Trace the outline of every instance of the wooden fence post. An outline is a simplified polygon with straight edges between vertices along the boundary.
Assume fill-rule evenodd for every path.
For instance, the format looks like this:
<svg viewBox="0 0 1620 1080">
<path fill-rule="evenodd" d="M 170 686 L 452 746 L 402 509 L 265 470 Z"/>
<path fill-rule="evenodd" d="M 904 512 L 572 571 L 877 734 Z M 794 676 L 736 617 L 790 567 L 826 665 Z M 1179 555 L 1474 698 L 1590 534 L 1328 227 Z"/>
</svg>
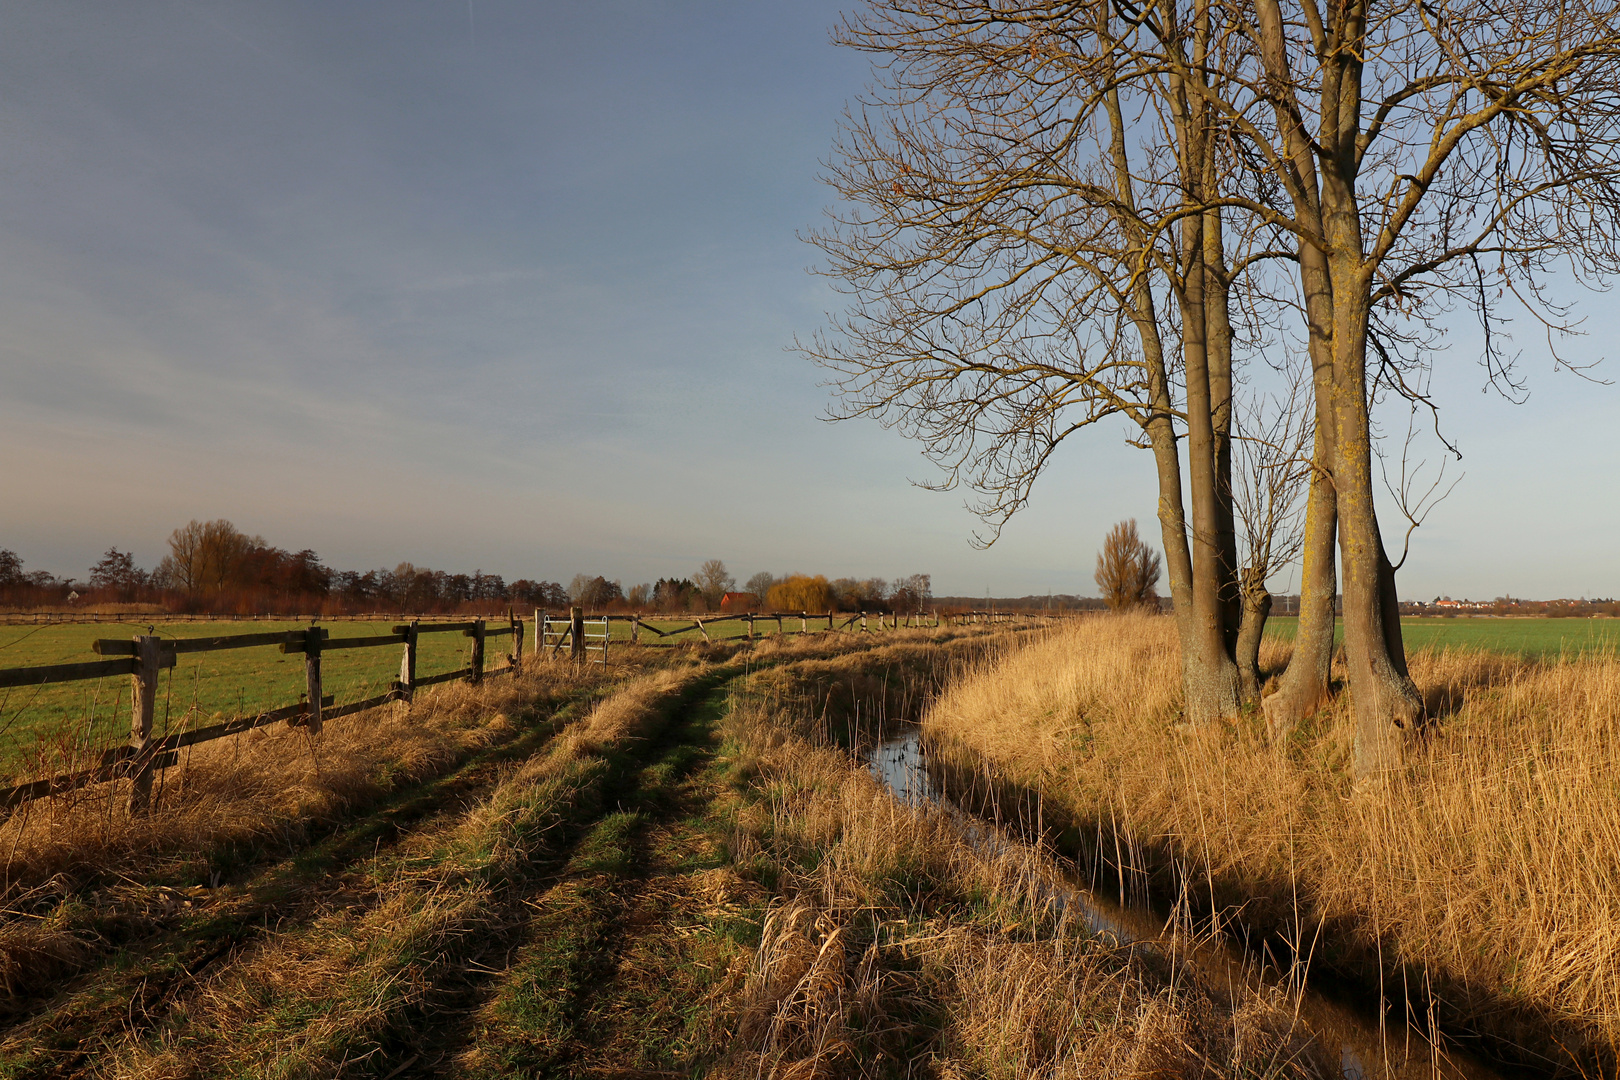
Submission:
<svg viewBox="0 0 1620 1080">
<path fill-rule="evenodd" d="M 861 628 L 864 633 L 868 631 L 867 615 L 864 611 L 860 613 L 860 618 Z"/>
<path fill-rule="evenodd" d="M 483 679 L 485 660 L 485 620 L 480 618 L 474 621 L 473 633 L 470 681 L 473 685 L 480 685 Z"/>
<path fill-rule="evenodd" d="M 522 661 L 524 638 L 524 627 L 522 621 L 508 612 L 512 628 L 513 646 L 513 651 L 511 655 L 511 663 L 514 668 L 519 667 Z"/>
<path fill-rule="evenodd" d="M 755 617 L 753 613 L 747 613 L 746 618 L 747 630 L 746 635 L 748 640 L 752 641 L 754 638 L 754 623 Z"/>
<path fill-rule="evenodd" d="M 305 659 L 308 708 L 306 724 L 315 735 L 322 731 L 322 693 L 321 652 L 323 630 L 313 625 L 304 632 L 305 642 Z"/>
<path fill-rule="evenodd" d="M 639 644 L 640 618 L 639 613 L 632 615 L 630 640 L 632 645 Z"/>
<path fill-rule="evenodd" d="M 576 606 L 570 608 L 570 622 L 571 644 L 570 659 L 576 661 L 583 661 L 586 657 L 584 633 L 584 613 L 582 607 Z"/>
<path fill-rule="evenodd" d="M 404 701 L 411 702 L 414 697 L 414 686 L 416 679 L 417 648 L 418 642 L 418 620 L 412 619 L 406 632 L 406 636 L 400 674 L 400 680 Z"/>
<path fill-rule="evenodd" d="M 149 812 L 152 778 L 151 760 L 145 755 L 151 738 L 155 714 L 155 704 L 159 667 L 159 637 L 150 635 L 135 636 L 136 650 L 136 668 L 133 676 L 130 745 L 136 754 L 129 808 L 131 816 Z"/>
</svg>

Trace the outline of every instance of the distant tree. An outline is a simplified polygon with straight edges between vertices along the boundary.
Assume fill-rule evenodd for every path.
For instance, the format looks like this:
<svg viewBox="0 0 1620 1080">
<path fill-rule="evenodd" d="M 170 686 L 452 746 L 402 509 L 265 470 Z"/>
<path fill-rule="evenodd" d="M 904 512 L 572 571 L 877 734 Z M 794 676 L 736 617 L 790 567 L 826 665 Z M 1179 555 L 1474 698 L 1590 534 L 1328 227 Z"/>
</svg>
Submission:
<svg viewBox="0 0 1620 1080">
<path fill-rule="evenodd" d="M 893 583 L 889 601 L 895 611 L 905 613 L 914 613 L 922 610 L 932 597 L 931 574 L 914 574 L 907 577 L 896 579 Z"/>
<path fill-rule="evenodd" d="M 568 592 L 571 603 L 589 610 L 601 610 L 611 604 L 624 599 L 622 589 L 618 582 L 611 582 L 600 576 L 591 577 L 581 574 L 575 576 Z"/>
<path fill-rule="evenodd" d="M 767 600 L 772 588 L 778 580 L 774 575 L 766 571 L 762 571 L 749 578 L 743 587 L 744 591 L 752 594 L 762 600 Z"/>
<path fill-rule="evenodd" d="M 832 610 L 834 601 L 834 592 L 828 580 L 822 574 L 812 577 L 801 574 L 791 574 L 777 581 L 768 592 L 766 600 L 768 608 L 778 611 L 799 611 L 820 613 Z"/>
<path fill-rule="evenodd" d="M 687 579 L 660 579 L 653 587 L 653 601 L 658 610 L 671 613 L 688 610 L 701 596 L 695 584 Z"/>
<path fill-rule="evenodd" d="M 519 606 L 550 610 L 566 607 L 570 601 L 567 592 L 559 583 L 524 579 L 520 579 L 511 583 L 507 589 L 507 598 Z"/>
<path fill-rule="evenodd" d="M 89 581 L 90 588 L 110 591 L 127 600 L 148 583 L 148 574 L 136 567 L 131 553 L 120 552 L 116 547 L 110 547 L 100 561 L 90 568 Z"/>
<path fill-rule="evenodd" d="M 1139 538 L 1135 519 L 1118 523 L 1111 529 L 1097 558 L 1095 580 L 1110 610 L 1119 611 L 1139 607 L 1157 608 L 1156 586 L 1161 574 L 1160 556 Z"/>
<path fill-rule="evenodd" d="M 165 560 L 165 575 L 179 588 L 190 594 L 217 593 L 229 587 L 242 586 L 241 575 L 251 550 L 266 547 L 263 537 L 248 537 L 227 520 L 218 519 L 205 523 L 194 520 L 173 532 L 169 539 L 170 554 Z"/>
<path fill-rule="evenodd" d="M 704 562 L 697 572 L 694 579 L 698 589 L 711 610 L 717 610 L 724 593 L 733 589 L 735 585 L 735 577 L 728 572 L 722 560 L 712 559 Z"/>
<path fill-rule="evenodd" d="M 8 549 L 0 549 L 0 588 L 14 588 L 24 583 L 23 561 L 15 552 Z"/>
<path fill-rule="evenodd" d="M 650 582 L 631 586 L 626 595 L 627 603 L 633 608 L 646 608 L 650 603 L 652 598 L 653 586 Z"/>
</svg>

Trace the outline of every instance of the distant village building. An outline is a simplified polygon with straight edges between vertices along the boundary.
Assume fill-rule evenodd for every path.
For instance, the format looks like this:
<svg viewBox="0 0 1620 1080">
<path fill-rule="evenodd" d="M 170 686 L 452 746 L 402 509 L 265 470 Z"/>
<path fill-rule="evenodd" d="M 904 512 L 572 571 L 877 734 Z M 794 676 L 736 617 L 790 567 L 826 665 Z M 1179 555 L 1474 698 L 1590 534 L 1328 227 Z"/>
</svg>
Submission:
<svg viewBox="0 0 1620 1080">
<path fill-rule="evenodd" d="M 728 592 L 723 594 L 720 605 L 722 613 L 736 613 L 757 612 L 761 606 L 761 599 L 755 594 L 747 592 Z"/>
</svg>

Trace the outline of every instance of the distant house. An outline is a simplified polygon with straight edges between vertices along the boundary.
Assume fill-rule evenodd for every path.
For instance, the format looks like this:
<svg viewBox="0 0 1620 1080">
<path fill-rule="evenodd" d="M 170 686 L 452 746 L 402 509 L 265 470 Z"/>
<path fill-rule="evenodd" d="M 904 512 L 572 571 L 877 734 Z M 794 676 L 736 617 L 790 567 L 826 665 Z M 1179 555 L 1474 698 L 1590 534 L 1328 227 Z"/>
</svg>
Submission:
<svg viewBox="0 0 1620 1080">
<path fill-rule="evenodd" d="M 722 595 L 720 610 L 724 613 L 736 613 L 757 612 L 761 606 L 761 599 L 757 595 L 747 592 L 728 592 Z"/>
</svg>

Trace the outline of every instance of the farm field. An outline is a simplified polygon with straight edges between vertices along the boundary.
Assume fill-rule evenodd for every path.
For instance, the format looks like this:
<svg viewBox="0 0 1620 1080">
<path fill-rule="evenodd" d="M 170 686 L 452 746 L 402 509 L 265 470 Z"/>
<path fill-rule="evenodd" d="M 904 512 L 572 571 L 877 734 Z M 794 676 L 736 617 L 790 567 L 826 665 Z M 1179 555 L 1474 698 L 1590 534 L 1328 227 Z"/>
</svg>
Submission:
<svg viewBox="0 0 1620 1080">
<path fill-rule="evenodd" d="M 156 735 L 221 717 L 245 715 L 298 702 L 305 692 L 304 656 L 283 654 L 273 645 L 245 649 L 183 654 L 175 667 L 162 672 L 156 719 Z M 130 679 L 122 677 L 0 690 L 0 777 L 13 771 L 18 760 L 72 743 L 82 747 L 122 741 L 129 733 Z M 0 627 L 0 669 L 97 660 L 91 646 L 98 639 L 124 639 L 153 630 L 166 638 L 180 639 L 303 629 L 307 622 L 214 622 L 60 624 Z M 401 648 L 383 647 L 334 651 L 323 656 L 323 687 L 339 704 L 381 693 L 398 676 Z M 426 676 L 467 666 L 471 641 L 457 632 L 421 634 L 418 647 L 418 675 Z M 388 633 L 397 619 L 322 622 L 334 640 Z M 500 637 L 486 643 L 486 672 L 504 666 L 510 638 Z"/>
<path fill-rule="evenodd" d="M 1574 656 L 1582 653 L 1620 650 L 1620 619 L 1599 618 L 1441 617 L 1410 617 L 1402 619 L 1403 637 L 1409 652 L 1424 649 L 1467 649 L 1491 651 L 1534 659 Z M 1269 618 L 1266 629 L 1267 636 L 1291 641 L 1297 631 L 1297 617 Z M 1342 622 L 1337 635 L 1342 639 Z"/>
<path fill-rule="evenodd" d="M 989 850 L 945 811 L 895 802 L 849 753 L 862 721 L 911 719 L 944 677 L 1016 636 L 952 628 L 936 634 L 832 635 L 678 652 L 645 650 L 614 671 L 542 664 L 482 688 L 444 688 L 419 710 L 383 710 L 366 728 L 333 726 L 323 738 L 324 768 L 313 767 L 296 731 L 274 730 L 236 756 L 216 744 L 175 779 L 162 815 L 110 829 L 102 805 L 52 802 L 0 826 L 0 843 L 13 853 L 0 925 L 0 964 L 13 973 L 0 1035 L 0 1074 L 21 1079 L 76 1075 L 354 1077 L 908 1076 L 919 1063 L 944 1076 L 1114 1075 L 1302 1080 L 1335 1074 L 1287 1035 L 1292 1013 L 1273 1002 L 1134 955 L 1055 914 L 1047 899 L 1062 870 L 1039 851 L 1011 841 Z"/>
<path fill-rule="evenodd" d="M 120 675 L 109 679 L 0 690 L 0 777 L 38 772 L 34 759 L 63 756 L 66 746 L 97 750 L 125 740 L 129 721 L 129 679 Z M 224 718 L 251 714 L 298 702 L 306 689 L 302 655 L 282 655 L 275 645 L 182 655 L 175 667 L 162 672 L 155 735 Z M 0 626 L 0 669 L 96 660 L 92 644 L 99 639 L 126 639 L 149 630 L 173 639 L 262 633 L 305 628 L 305 622 L 220 620 Z M 399 648 L 385 647 L 332 651 L 323 656 L 323 688 L 341 704 L 381 693 L 397 676 L 401 657 Z M 418 675 L 424 677 L 468 665 L 470 640 L 456 632 L 421 634 L 418 649 Z M 388 633 L 399 617 L 322 621 L 334 640 Z M 645 627 L 669 631 L 691 627 L 691 619 L 645 619 L 641 643 L 698 644 L 704 640 L 695 629 L 665 640 Z M 705 626 L 713 642 L 735 641 L 747 636 L 746 622 L 729 620 Z M 486 672 L 505 666 L 511 638 L 499 637 L 486 644 Z M 629 645 L 630 622 L 612 621 L 612 644 Z M 777 622 L 760 618 L 755 621 L 756 638 L 777 635 Z M 525 619 L 525 651 L 534 649 L 535 628 Z M 798 635 L 799 620 L 786 618 L 782 634 Z M 810 623 L 810 634 L 825 633 L 825 620 Z"/>
</svg>

